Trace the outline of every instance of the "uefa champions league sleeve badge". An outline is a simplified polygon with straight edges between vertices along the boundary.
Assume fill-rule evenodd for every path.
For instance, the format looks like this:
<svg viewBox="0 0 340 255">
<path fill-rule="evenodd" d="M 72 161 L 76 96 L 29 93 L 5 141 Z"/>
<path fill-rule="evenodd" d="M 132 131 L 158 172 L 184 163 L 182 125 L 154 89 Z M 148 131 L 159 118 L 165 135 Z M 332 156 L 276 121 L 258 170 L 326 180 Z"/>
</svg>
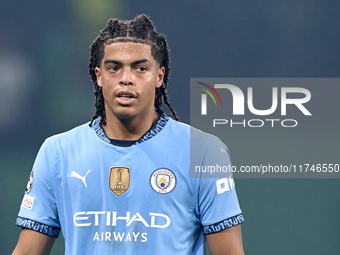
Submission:
<svg viewBox="0 0 340 255">
<path fill-rule="evenodd" d="M 176 184 L 176 178 L 174 174 L 171 170 L 163 168 L 159 169 L 158 169 L 153 172 L 150 178 L 150 184 L 153 189 L 158 193 L 162 194 L 166 194 L 170 192 L 175 188 Z"/>
</svg>

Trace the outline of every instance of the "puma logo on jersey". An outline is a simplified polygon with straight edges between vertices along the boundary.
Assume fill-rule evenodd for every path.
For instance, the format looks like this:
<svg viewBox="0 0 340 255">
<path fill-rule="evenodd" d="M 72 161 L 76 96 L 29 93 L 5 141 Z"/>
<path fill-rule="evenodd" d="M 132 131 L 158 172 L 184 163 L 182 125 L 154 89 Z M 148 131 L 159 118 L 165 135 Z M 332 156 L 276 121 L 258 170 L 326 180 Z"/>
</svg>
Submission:
<svg viewBox="0 0 340 255">
<path fill-rule="evenodd" d="M 225 153 L 229 156 L 229 154 L 226 150 L 221 147 L 220 148 L 220 152 L 224 152 Z"/>
<path fill-rule="evenodd" d="M 91 172 L 91 170 L 89 170 L 86 174 L 85 176 L 82 176 L 77 173 L 78 172 L 72 171 L 70 177 L 76 177 L 77 179 L 81 179 L 85 186 L 86 187 L 87 187 L 86 180 L 87 179 L 85 179 L 89 172 Z"/>
</svg>

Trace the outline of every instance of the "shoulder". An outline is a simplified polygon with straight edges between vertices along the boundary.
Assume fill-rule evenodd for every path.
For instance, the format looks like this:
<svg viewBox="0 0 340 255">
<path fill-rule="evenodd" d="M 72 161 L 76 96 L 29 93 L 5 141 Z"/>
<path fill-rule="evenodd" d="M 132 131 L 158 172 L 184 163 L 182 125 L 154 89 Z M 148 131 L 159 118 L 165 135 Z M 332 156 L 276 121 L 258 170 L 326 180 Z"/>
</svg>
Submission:
<svg viewBox="0 0 340 255">
<path fill-rule="evenodd" d="M 173 136 L 186 137 L 190 143 L 190 148 L 196 150 L 194 151 L 205 150 L 211 147 L 226 147 L 224 143 L 216 136 L 212 134 L 203 131 L 184 123 L 179 122 L 171 119 L 169 122 L 169 131 L 170 129 Z"/>
<path fill-rule="evenodd" d="M 82 141 L 88 139 L 90 133 L 94 133 L 93 131 L 93 127 L 89 127 L 89 122 L 84 124 L 76 127 L 68 131 L 54 135 L 46 139 L 45 142 L 46 144 L 57 145 L 65 145 L 72 144 L 76 141 Z"/>
<path fill-rule="evenodd" d="M 229 160 L 229 150 L 225 144 L 216 136 L 195 128 L 191 126 L 174 120 L 169 120 L 166 129 L 167 131 L 163 133 L 164 140 L 166 143 L 168 148 L 175 148 L 175 153 L 180 154 L 188 154 L 187 157 L 189 157 L 191 165 L 200 165 L 208 160 L 211 161 L 217 160 L 216 161 L 220 162 L 220 159 Z"/>
<path fill-rule="evenodd" d="M 78 150 L 76 148 L 87 148 L 90 140 L 95 140 L 96 134 L 92 127 L 89 126 L 89 123 L 87 123 L 76 127 L 68 131 L 54 135 L 46 139 L 42 145 L 39 151 L 38 156 L 40 155 L 40 157 L 46 155 L 51 164 L 55 164 L 59 162 L 61 155 L 67 155 L 69 152 Z"/>
<path fill-rule="evenodd" d="M 35 161 L 34 166 L 35 172 L 44 173 L 47 175 L 52 175 L 58 172 L 58 167 L 62 164 L 68 161 L 69 156 L 74 154 L 79 151 L 83 148 L 89 148 L 88 144 L 90 139 L 94 139 L 95 133 L 89 125 L 89 122 L 80 126 L 74 128 L 66 132 L 54 135 L 46 139 L 40 148 Z"/>
<path fill-rule="evenodd" d="M 189 136 L 192 139 L 197 139 L 200 141 L 202 141 L 209 142 L 209 141 L 218 139 L 219 140 L 216 136 L 205 132 L 189 125 L 172 119 L 169 119 L 168 124 L 168 128 L 171 129 L 172 132 L 173 130 L 173 134 L 180 134 Z"/>
</svg>

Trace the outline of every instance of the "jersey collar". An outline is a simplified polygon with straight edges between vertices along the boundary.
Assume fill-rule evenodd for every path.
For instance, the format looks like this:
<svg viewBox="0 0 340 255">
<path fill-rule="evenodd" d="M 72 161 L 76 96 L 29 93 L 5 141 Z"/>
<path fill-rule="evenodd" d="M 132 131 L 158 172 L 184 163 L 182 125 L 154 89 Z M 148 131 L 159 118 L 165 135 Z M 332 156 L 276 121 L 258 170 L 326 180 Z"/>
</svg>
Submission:
<svg viewBox="0 0 340 255">
<path fill-rule="evenodd" d="M 160 112 L 160 116 L 156 123 L 142 136 L 132 145 L 136 145 L 144 142 L 150 139 L 155 136 L 164 128 L 166 124 L 169 120 L 168 116 L 162 112 Z M 93 128 L 95 131 L 98 137 L 103 141 L 109 144 L 111 144 L 110 140 L 101 126 L 101 117 L 99 117 L 93 121 L 91 128 Z"/>
</svg>

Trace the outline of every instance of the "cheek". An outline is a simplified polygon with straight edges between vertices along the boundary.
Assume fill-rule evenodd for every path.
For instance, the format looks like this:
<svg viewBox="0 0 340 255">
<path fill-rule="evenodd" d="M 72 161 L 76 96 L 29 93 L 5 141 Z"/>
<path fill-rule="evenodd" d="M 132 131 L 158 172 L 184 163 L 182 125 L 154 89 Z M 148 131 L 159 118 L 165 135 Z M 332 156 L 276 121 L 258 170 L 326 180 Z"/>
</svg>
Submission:
<svg viewBox="0 0 340 255">
<path fill-rule="evenodd" d="M 108 98 L 110 96 L 111 92 L 111 87 L 107 85 L 109 84 L 106 84 L 108 83 L 102 82 L 102 87 L 101 85 L 102 91 L 102 95 L 103 93 L 104 98 Z"/>
<path fill-rule="evenodd" d="M 108 77 L 103 77 L 102 75 L 101 79 L 101 83 L 102 89 L 108 91 L 112 90 L 114 82 Z"/>
<path fill-rule="evenodd" d="M 142 94 L 144 95 L 143 98 L 145 98 L 145 101 L 150 101 L 150 102 L 152 101 L 153 103 L 155 95 L 156 87 L 150 84 L 150 86 L 146 86 L 142 88 Z"/>
</svg>

